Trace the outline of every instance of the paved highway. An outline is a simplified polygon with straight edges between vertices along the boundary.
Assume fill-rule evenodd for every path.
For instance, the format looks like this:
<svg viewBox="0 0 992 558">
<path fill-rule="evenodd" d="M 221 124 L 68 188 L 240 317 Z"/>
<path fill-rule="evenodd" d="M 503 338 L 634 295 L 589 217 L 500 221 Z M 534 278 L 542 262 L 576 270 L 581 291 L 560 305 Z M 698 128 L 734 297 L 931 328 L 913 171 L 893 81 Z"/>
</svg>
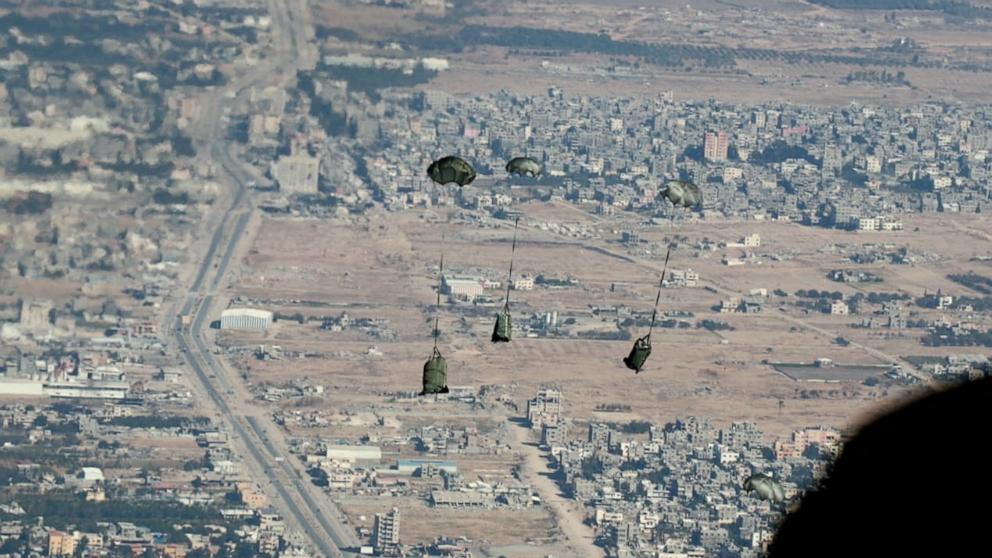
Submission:
<svg viewBox="0 0 992 558">
<path fill-rule="evenodd" d="M 189 330 L 183 330 L 181 317 L 176 318 L 174 331 L 177 343 L 212 405 L 218 410 L 233 436 L 233 443 L 242 445 L 245 451 L 243 456 L 249 469 L 268 478 L 271 496 L 288 517 L 325 557 L 346 556 L 342 549 L 358 545 L 354 533 L 340 523 L 340 514 L 327 502 L 323 506 L 311 492 L 315 490 L 286 459 L 275 460 L 284 454 L 271 441 L 258 417 L 241 415 L 235 411 L 238 401 L 225 395 L 236 393 L 232 380 L 210 353 L 202 334 L 213 309 L 214 293 L 222 281 L 251 217 L 250 199 L 246 195 L 248 182 L 253 176 L 232 157 L 229 143 L 224 136 L 222 104 L 226 98 L 237 102 L 250 87 L 287 81 L 295 69 L 305 67 L 316 58 L 307 40 L 310 34 L 305 3 L 296 0 L 269 2 L 273 25 L 272 32 L 274 49 L 264 61 L 227 86 L 212 91 L 201 99 L 201 116 L 192 126 L 190 132 L 202 149 L 207 148 L 213 162 L 219 164 L 218 178 L 230 187 L 220 203 L 230 198 L 230 204 L 219 219 L 190 289 L 185 294 L 180 315 L 192 317 Z M 204 293 L 204 287 L 209 281 L 210 289 Z"/>
</svg>

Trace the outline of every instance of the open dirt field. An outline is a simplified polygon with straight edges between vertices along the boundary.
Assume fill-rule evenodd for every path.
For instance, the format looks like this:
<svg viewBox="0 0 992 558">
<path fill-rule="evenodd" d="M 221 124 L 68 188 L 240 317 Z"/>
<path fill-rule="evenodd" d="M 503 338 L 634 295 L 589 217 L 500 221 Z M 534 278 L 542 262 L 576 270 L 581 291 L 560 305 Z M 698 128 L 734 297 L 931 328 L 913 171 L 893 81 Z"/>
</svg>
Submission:
<svg viewBox="0 0 992 558">
<path fill-rule="evenodd" d="M 313 8 L 317 24 L 353 30 L 357 40 L 326 39 L 322 47 L 328 52 L 374 51 L 385 41 L 408 41 L 411 36 L 455 36 L 465 24 L 502 28 L 523 27 L 608 35 L 612 40 L 656 44 L 765 49 L 780 52 L 858 53 L 858 49 L 883 49 L 902 39 L 912 39 L 930 58 L 949 64 L 987 64 L 990 54 L 989 25 L 945 18 L 940 12 L 900 12 L 891 20 L 889 11 L 833 10 L 803 2 L 786 0 L 610 2 L 564 2 L 557 0 L 530 2 L 500 2 L 480 0 L 460 2 L 443 16 L 409 9 L 378 7 L 338 0 L 321 2 Z M 455 94 L 478 95 L 506 89 L 522 94 L 541 94 L 550 86 L 559 86 L 569 95 L 652 95 L 671 90 L 677 99 L 715 99 L 726 102 L 760 103 L 768 100 L 825 105 L 847 104 L 852 101 L 903 105 L 934 98 L 963 102 L 985 102 L 989 73 L 934 67 L 887 65 L 888 72 L 904 71 L 911 86 L 859 82 L 844 84 L 840 82 L 849 72 L 882 67 L 741 58 L 727 68 L 705 68 L 688 62 L 686 67 L 668 68 L 642 62 L 633 70 L 611 71 L 613 65 L 633 66 L 636 59 L 554 49 L 510 48 L 475 44 L 449 52 L 433 52 L 449 59 L 452 68 L 421 87 Z"/>
<path fill-rule="evenodd" d="M 539 507 L 522 510 L 501 510 L 497 509 L 477 510 L 430 508 L 418 501 L 410 499 L 393 499 L 390 504 L 400 509 L 404 544 L 430 543 L 437 537 L 459 537 L 466 533 L 486 533 L 485 538 L 474 541 L 470 546 L 526 544 L 532 541 L 542 545 L 548 543 L 554 535 L 554 527 L 547 511 Z M 384 504 L 381 498 L 344 497 L 340 499 L 341 507 L 349 519 L 349 523 L 356 527 L 372 528 L 375 514 L 383 511 Z"/>
<path fill-rule="evenodd" d="M 660 311 L 692 311 L 691 324 L 703 318 L 727 322 L 734 330 L 714 332 L 699 328 L 657 330 L 654 352 L 645 373 L 633 376 L 619 362 L 629 349 L 629 341 L 517 337 L 510 345 L 492 345 L 488 340 L 494 309 L 474 309 L 465 303 L 442 307 L 439 346 L 449 362 L 450 386 L 510 385 L 519 405 L 544 384 L 559 384 L 565 393 L 569 417 L 594 418 L 596 404 L 621 401 L 632 406 L 631 415 L 660 422 L 691 414 L 709 417 L 718 423 L 751 419 L 770 434 L 784 435 L 796 427 L 817 424 L 845 426 L 893 389 L 872 389 L 854 382 L 817 386 L 788 379 L 760 361 L 807 362 L 823 357 L 845 364 L 885 364 L 884 360 L 859 348 L 832 343 L 838 335 L 893 356 L 962 352 L 954 348 L 924 348 L 918 345 L 919 329 L 896 332 L 851 327 L 862 318 L 777 309 L 799 289 L 837 290 L 848 296 L 857 292 L 901 292 L 915 298 L 926 290 L 962 293 L 968 290 L 947 280 L 946 273 L 984 270 L 985 265 L 967 260 L 978 254 L 967 239 L 989 234 L 990 224 L 977 218 L 957 218 L 954 226 L 938 216 L 908 218 L 904 233 L 852 233 L 780 223 L 734 223 L 711 221 L 643 228 L 639 231 L 648 246 L 661 246 L 676 234 L 686 237 L 673 252 L 672 268 L 691 267 L 719 293 L 700 288 L 664 290 Z M 480 229 L 461 223 L 429 224 L 413 215 L 373 215 L 359 222 L 280 219 L 264 221 L 232 294 L 250 297 L 266 308 L 265 300 L 296 300 L 328 304 L 310 313 L 386 318 L 396 340 L 374 340 L 360 333 L 322 331 L 312 322 L 281 321 L 264 336 L 223 334 L 224 343 L 249 347 L 263 342 L 318 355 L 299 359 L 262 361 L 247 358 L 240 361 L 255 382 L 279 383 L 304 377 L 327 386 L 326 403 L 335 409 L 383 404 L 388 395 L 418 390 L 422 364 L 430 352 L 431 316 L 443 228 L 446 270 L 504 278 L 510 228 Z M 576 278 L 577 287 L 512 292 L 512 308 L 519 323 L 532 313 L 555 312 L 581 320 L 583 329 L 614 330 L 613 318 L 592 316 L 591 307 L 623 306 L 648 311 L 661 265 L 661 248 L 644 257 L 644 248 L 628 249 L 616 242 L 618 231 L 636 226 L 626 215 L 607 221 L 586 217 L 573 209 L 546 204 L 527 204 L 514 273 Z M 930 264 L 856 266 L 845 259 L 866 244 L 887 244 L 921 255 L 940 253 L 941 259 Z M 712 308 L 730 294 L 743 295 L 756 288 L 781 289 L 790 295 L 783 299 L 772 296 L 759 314 L 719 314 Z M 753 251 L 761 263 L 735 267 L 720 264 L 722 256 L 742 256 L 743 248 L 695 249 L 700 240 L 735 242 L 751 232 L 761 234 L 762 244 Z M 868 270 L 884 278 L 882 283 L 848 285 L 827 280 L 827 271 L 840 268 Z M 588 225 L 596 238 L 585 240 L 539 230 L 541 223 Z M 394 405 L 430 414 L 447 406 L 414 398 Z M 837 391 L 834 397 L 799 399 L 800 390 Z M 384 353 L 380 358 L 364 354 L 371 344 Z M 610 292 L 612 282 L 623 282 L 627 289 Z M 297 310 L 302 306 L 283 303 L 279 311 Z M 911 318 L 931 312 L 911 307 Z M 787 254 L 791 259 L 772 261 L 772 254 Z M 496 289 L 487 293 L 499 300 L 503 294 Z"/>
</svg>

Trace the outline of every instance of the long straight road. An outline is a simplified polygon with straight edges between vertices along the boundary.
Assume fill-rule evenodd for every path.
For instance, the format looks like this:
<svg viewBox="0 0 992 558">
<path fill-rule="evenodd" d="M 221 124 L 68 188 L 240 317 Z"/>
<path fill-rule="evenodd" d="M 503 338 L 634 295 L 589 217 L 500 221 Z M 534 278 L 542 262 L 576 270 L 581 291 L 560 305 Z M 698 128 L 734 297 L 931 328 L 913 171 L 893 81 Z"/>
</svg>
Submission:
<svg viewBox="0 0 992 558">
<path fill-rule="evenodd" d="M 548 467 L 547 457 L 536 444 L 527 441 L 527 428 L 519 424 L 510 424 L 509 429 L 514 439 L 514 446 L 520 449 L 523 459 L 521 466 L 521 476 L 530 482 L 531 486 L 540 494 L 544 508 L 552 511 L 558 526 L 568 541 L 570 555 L 579 558 L 603 558 L 606 550 L 595 545 L 594 532 L 583 523 L 583 504 L 559 494 L 561 489 L 551 475 L 555 472 Z"/>
<path fill-rule="evenodd" d="M 204 340 L 203 331 L 213 312 L 214 294 L 221 285 L 233 256 L 250 220 L 252 209 L 246 183 L 254 177 L 232 154 L 232 144 L 224 137 L 223 106 L 226 100 L 237 104 L 251 87 L 266 85 L 285 85 L 297 69 L 311 67 L 315 60 L 315 51 L 310 41 L 309 16 L 305 2 L 301 0 L 269 1 L 272 20 L 272 50 L 264 60 L 228 85 L 213 91 L 201 99 L 200 117 L 189 129 L 201 152 L 207 152 L 218 170 L 217 179 L 228 187 L 220 201 L 231 203 L 221 215 L 215 215 L 212 221 L 219 224 L 209 233 L 210 241 L 181 305 L 180 315 L 192 318 L 189 330 L 183 329 L 181 317 L 177 317 L 174 330 L 177 344 L 193 371 L 208 405 L 213 406 L 232 435 L 232 443 L 255 478 L 268 480 L 260 483 L 274 502 L 320 554 L 331 558 L 349 555 L 343 549 L 355 547 L 358 543 L 352 531 L 341 524 L 341 515 L 320 501 L 321 496 L 284 458 L 288 453 L 285 447 L 279 448 L 270 439 L 263 425 L 265 419 L 238 412 L 239 401 L 229 396 L 244 391 L 237 376 L 229 375 L 214 358 Z"/>
</svg>

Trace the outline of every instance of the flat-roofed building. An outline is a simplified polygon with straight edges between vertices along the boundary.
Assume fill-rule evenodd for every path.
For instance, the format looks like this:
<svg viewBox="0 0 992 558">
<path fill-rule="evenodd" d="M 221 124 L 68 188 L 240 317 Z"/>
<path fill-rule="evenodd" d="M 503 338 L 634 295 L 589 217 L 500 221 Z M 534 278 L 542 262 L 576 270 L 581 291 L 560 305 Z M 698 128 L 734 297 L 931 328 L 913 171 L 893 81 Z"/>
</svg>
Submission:
<svg viewBox="0 0 992 558">
<path fill-rule="evenodd" d="M 442 279 L 442 292 L 453 297 L 471 300 L 483 295 L 484 285 L 481 279 L 473 277 L 462 277 L 445 275 Z"/>
<path fill-rule="evenodd" d="M 396 468 L 398 472 L 406 474 L 412 474 L 423 467 L 428 466 L 432 467 L 438 470 L 453 474 L 458 472 L 457 464 L 451 461 L 414 459 L 397 460 Z"/>
<path fill-rule="evenodd" d="M 546 389 L 538 392 L 536 396 L 528 401 L 527 417 L 532 429 L 541 431 L 544 424 L 554 424 L 558 423 L 562 409 L 562 395 L 560 391 L 555 389 Z"/>
<path fill-rule="evenodd" d="M 271 325 L 273 321 L 273 313 L 265 310 L 245 308 L 230 308 L 222 312 L 221 317 L 221 329 L 260 330 L 267 330 Z"/>
<path fill-rule="evenodd" d="M 53 557 L 58 556 L 72 556 L 76 548 L 76 540 L 72 534 L 54 530 L 50 530 L 48 534 L 48 555 Z"/>
<path fill-rule="evenodd" d="M 273 176 L 278 184 L 280 192 L 287 193 L 314 194 L 318 193 L 318 185 L 320 160 L 305 153 L 297 153 L 292 155 L 281 157 L 275 165 L 273 171 Z"/>
<path fill-rule="evenodd" d="M 482 508 L 494 506 L 494 500 L 492 494 L 487 494 L 475 492 L 452 491 L 442 490 L 436 490 L 431 492 L 431 504 L 436 507 L 477 508 Z"/>
<path fill-rule="evenodd" d="M 326 451 L 326 457 L 329 459 L 352 462 L 359 461 L 380 461 L 382 457 L 381 448 L 377 446 L 357 445 L 328 445 Z"/>
</svg>

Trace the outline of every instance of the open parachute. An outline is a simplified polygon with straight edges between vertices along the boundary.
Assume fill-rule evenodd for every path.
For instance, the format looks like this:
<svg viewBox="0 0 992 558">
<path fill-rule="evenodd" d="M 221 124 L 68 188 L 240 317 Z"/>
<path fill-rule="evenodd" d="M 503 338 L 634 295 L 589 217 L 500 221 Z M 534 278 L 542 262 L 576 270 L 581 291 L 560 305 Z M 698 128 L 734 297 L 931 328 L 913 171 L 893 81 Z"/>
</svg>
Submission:
<svg viewBox="0 0 992 558">
<path fill-rule="evenodd" d="M 703 201 L 703 197 L 702 192 L 698 186 L 691 182 L 679 180 L 671 180 L 666 182 L 664 187 L 659 191 L 659 195 L 663 196 L 667 199 L 676 207 L 692 208 L 701 205 Z"/>
<path fill-rule="evenodd" d="M 460 186 L 464 186 L 470 184 L 476 177 L 475 171 L 471 165 L 459 157 L 453 156 L 447 156 L 433 162 L 427 169 L 427 173 L 432 180 L 437 183 L 443 185 L 451 183 L 456 183 Z"/>
<path fill-rule="evenodd" d="M 542 165 L 534 159 L 527 157 L 517 157 L 510 160 L 506 165 L 506 173 L 513 174 L 520 176 L 526 176 L 535 177 L 540 175 L 543 171 Z"/>
<path fill-rule="evenodd" d="M 747 478 L 744 483 L 744 489 L 749 492 L 753 492 L 761 499 L 776 502 L 785 500 L 784 490 L 780 484 L 771 478 L 763 474 L 757 473 Z"/>
</svg>

